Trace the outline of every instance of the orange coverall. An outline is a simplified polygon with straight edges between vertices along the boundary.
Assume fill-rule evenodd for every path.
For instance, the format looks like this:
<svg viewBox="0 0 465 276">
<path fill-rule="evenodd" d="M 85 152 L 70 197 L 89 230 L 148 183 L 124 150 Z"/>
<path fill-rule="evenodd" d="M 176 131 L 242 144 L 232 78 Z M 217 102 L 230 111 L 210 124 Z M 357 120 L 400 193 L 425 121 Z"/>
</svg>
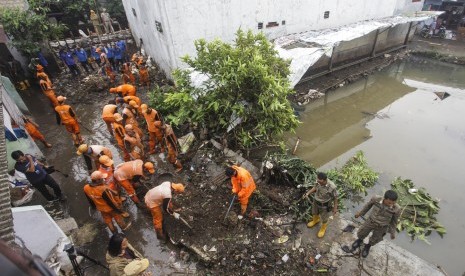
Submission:
<svg viewBox="0 0 465 276">
<path fill-rule="evenodd" d="M 26 122 L 24 125 L 24 127 L 29 134 L 33 139 L 34 140 L 38 140 L 44 143 L 45 143 L 45 138 L 42 133 L 38 130 L 36 126 L 30 122 Z"/>
<path fill-rule="evenodd" d="M 124 127 L 121 123 L 117 122 L 113 122 L 112 127 L 113 125 L 114 132 L 114 136 L 117 143 L 119 147 L 122 151 L 123 153 L 123 157 L 124 161 L 129 161 L 130 159 L 130 157 L 125 147 L 124 142 L 124 137 L 126 133 Z"/>
<path fill-rule="evenodd" d="M 107 126 L 107 128 L 111 135 L 113 135 L 112 124 L 113 123 L 115 122 L 113 115 L 113 114 L 117 112 L 117 106 L 112 104 L 108 104 L 103 107 L 102 116 L 102 118 L 106 124 Z"/>
<path fill-rule="evenodd" d="M 166 209 L 171 208 L 171 200 L 168 206 L 163 206 L 164 200 L 172 198 L 171 183 L 172 182 L 166 181 L 153 188 L 146 193 L 144 200 L 147 206 L 151 211 L 154 227 L 158 238 L 164 238 L 163 223 L 163 208 L 166 207 Z"/>
<path fill-rule="evenodd" d="M 249 198 L 252 194 L 256 188 L 255 183 L 250 173 L 245 169 L 241 167 L 237 166 L 232 166 L 232 168 L 236 170 L 237 174 L 236 176 L 231 177 L 232 188 L 232 192 L 237 194 L 239 201 L 241 205 L 241 214 L 245 214 L 248 204 Z"/>
<path fill-rule="evenodd" d="M 117 87 L 116 88 L 116 92 L 109 92 L 111 93 L 115 93 L 117 94 L 121 93 L 123 97 L 128 96 L 136 96 L 136 90 L 135 86 L 134 86 L 130 84 L 124 84 Z"/>
<path fill-rule="evenodd" d="M 131 181 L 134 177 L 139 176 L 143 176 L 143 161 L 139 159 L 130 161 L 120 164 L 115 168 L 114 175 L 115 180 L 125 189 L 129 197 L 136 203 L 140 202 L 136 194 L 135 190 Z"/>
<path fill-rule="evenodd" d="M 58 102 L 56 96 L 56 95 L 50 84 L 45 80 L 40 79 L 39 84 L 45 96 L 49 99 L 53 106 L 54 107 L 58 106 Z"/>
<path fill-rule="evenodd" d="M 84 187 L 84 191 L 89 200 L 89 202 L 95 206 L 97 210 L 101 212 L 102 217 L 104 221 L 112 232 L 115 233 L 116 229 L 113 224 L 112 220 L 113 218 L 122 229 L 126 228 L 126 224 L 123 219 L 121 215 L 121 211 L 116 207 L 116 203 L 112 194 L 105 185 L 92 186 L 87 183 Z"/>
<path fill-rule="evenodd" d="M 144 112 L 142 112 L 142 114 L 146 120 L 149 137 L 149 148 L 150 152 L 148 153 L 152 154 L 155 153 L 155 149 L 157 142 L 160 146 L 161 150 L 161 152 L 164 152 L 163 138 L 163 134 L 161 128 L 162 123 L 161 122 L 158 115 L 157 111 L 154 109 L 150 109 L 150 114 L 148 113 L 149 109 Z"/>
</svg>

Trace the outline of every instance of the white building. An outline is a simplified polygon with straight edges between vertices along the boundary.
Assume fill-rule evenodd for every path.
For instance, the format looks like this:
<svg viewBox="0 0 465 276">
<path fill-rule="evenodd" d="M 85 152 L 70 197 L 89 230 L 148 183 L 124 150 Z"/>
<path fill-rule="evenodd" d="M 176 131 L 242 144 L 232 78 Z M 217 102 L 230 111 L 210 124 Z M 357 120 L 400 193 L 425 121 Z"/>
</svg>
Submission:
<svg viewBox="0 0 465 276">
<path fill-rule="evenodd" d="M 285 35 L 312 30 L 316 30 L 341 26 L 359 21 L 389 17 L 404 12 L 420 11 L 424 0 L 362 0 L 352 1 L 330 0 L 199 0 L 195 1 L 177 0 L 122 0 L 130 26 L 137 43 L 142 39 L 144 50 L 154 59 L 170 78 L 172 69 L 185 66 L 179 58 L 185 55 L 195 55 L 194 41 L 201 38 L 208 40 L 219 38 L 225 41 L 232 41 L 238 28 L 248 30 L 263 31 L 270 40 Z"/>
</svg>

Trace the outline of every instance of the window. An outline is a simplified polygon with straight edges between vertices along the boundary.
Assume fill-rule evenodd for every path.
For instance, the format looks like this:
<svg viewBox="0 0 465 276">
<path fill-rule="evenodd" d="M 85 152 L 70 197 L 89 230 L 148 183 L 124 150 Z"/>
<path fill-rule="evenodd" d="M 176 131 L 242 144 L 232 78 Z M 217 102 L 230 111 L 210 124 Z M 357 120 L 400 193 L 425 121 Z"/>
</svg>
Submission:
<svg viewBox="0 0 465 276">
<path fill-rule="evenodd" d="M 329 17 L 330 11 L 325 11 L 324 14 L 324 19 L 330 18 Z"/>
<path fill-rule="evenodd" d="M 137 17 L 137 16 L 136 12 L 134 8 L 132 8 L 132 12 L 135 17 Z"/>
</svg>

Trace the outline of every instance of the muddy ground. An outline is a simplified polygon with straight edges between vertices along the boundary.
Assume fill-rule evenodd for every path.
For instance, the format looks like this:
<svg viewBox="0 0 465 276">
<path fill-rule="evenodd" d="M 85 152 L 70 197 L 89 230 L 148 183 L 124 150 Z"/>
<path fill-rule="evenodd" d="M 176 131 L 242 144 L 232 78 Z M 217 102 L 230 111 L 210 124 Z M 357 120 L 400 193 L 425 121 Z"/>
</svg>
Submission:
<svg viewBox="0 0 465 276">
<path fill-rule="evenodd" d="M 255 275 L 265 273 L 276 275 L 312 275 L 316 269 L 324 269 L 333 268 L 331 263 L 325 263 L 325 254 L 328 250 L 325 239 L 311 244 L 301 241 L 302 223 L 299 228 L 292 218 L 292 214 L 289 210 L 289 203 L 295 200 L 301 192 L 289 187 L 265 183 L 257 179 L 257 192 L 253 195 L 246 217 L 238 217 L 239 205 L 236 201 L 227 217 L 225 217 L 232 198 L 231 185 L 223 175 L 225 165 L 238 161 L 225 157 L 210 141 L 196 141 L 189 152 L 182 157 L 184 171 L 180 174 L 175 174 L 172 167 L 163 160 L 163 156 L 152 156 L 151 159 L 156 163 L 157 172 L 153 179 L 138 190 L 140 197 L 148 189 L 167 179 L 186 183 L 186 193 L 175 197 L 173 202 L 182 208 L 180 213 L 186 224 L 171 217 L 166 218 L 165 223 L 173 243 L 159 244 L 167 250 L 173 250 L 178 261 L 185 264 L 198 262 L 196 273 L 200 275 Z M 96 74 L 89 77 L 73 78 L 66 72 L 54 78 L 58 92 L 70 98 L 69 103 L 85 109 L 97 109 L 113 97 L 107 92 L 110 85 L 108 80 Z M 338 87 L 383 68 L 396 61 L 407 57 L 408 51 L 402 51 L 377 58 L 300 85 L 296 89 L 297 93 L 293 100 L 299 103 L 310 88 L 322 92 Z M 87 252 L 102 254 L 104 249 L 101 244 L 107 242 L 104 237 L 99 237 L 104 231 L 102 225 L 98 224 L 98 229 L 94 230 L 93 239 L 85 241 Z M 138 223 L 132 227 L 144 227 L 152 231 L 150 216 L 145 210 L 134 211 L 135 207 L 130 204 L 131 214 L 143 213 L 146 218 L 135 217 L 139 220 L 143 219 L 144 223 Z M 160 70 L 154 67 L 151 71 L 152 83 L 162 86 L 169 83 Z M 310 266 L 310 257 L 314 257 L 320 252 L 323 256 L 317 266 Z M 147 90 L 139 89 L 138 94 L 144 102 L 148 101 Z M 91 125 L 92 131 L 105 132 L 102 123 L 99 129 Z M 190 270 L 177 269 L 177 274 L 191 274 Z M 335 229 L 327 235 L 337 235 L 339 229 Z M 165 273 L 156 273 L 162 275 L 174 275 L 172 271 Z M 103 136 L 108 140 L 107 134 L 96 133 L 97 136 Z M 156 263 L 157 269 L 164 265 L 160 262 Z M 178 137 L 187 134 L 177 131 Z M 260 161 L 254 164 L 260 167 Z M 142 229 L 131 229 L 138 232 Z"/>
</svg>

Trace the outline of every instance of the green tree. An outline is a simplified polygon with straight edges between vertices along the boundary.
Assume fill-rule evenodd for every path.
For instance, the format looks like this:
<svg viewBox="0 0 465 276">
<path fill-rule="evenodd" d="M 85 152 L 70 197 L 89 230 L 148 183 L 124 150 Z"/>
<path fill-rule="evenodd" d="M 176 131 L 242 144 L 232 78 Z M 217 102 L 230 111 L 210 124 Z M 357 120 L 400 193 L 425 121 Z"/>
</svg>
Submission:
<svg viewBox="0 0 465 276">
<path fill-rule="evenodd" d="M 246 32 L 238 29 L 235 41 L 233 45 L 217 40 L 207 42 L 202 39 L 195 42 L 197 57 L 184 56 L 183 61 L 196 71 L 205 75 L 209 78 L 199 87 L 195 87 L 191 80 L 191 69 L 177 70 L 173 73 L 176 86 L 175 91 L 167 94 L 164 103 L 170 108 L 178 111 L 168 116 L 168 120 L 176 125 L 189 122 L 212 133 L 219 135 L 224 135 L 238 145 L 246 148 L 274 140 L 286 131 L 291 131 L 295 129 L 299 122 L 287 98 L 293 91 L 288 80 L 289 70 L 289 62 L 280 58 L 273 46 L 262 33 L 254 34 L 250 31 Z M 228 128 L 232 127 L 234 121 L 241 120 L 239 124 L 228 133 Z"/>
<path fill-rule="evenodd" d="M 30 9 L 28 10 L 24 10 L 17 8 L 0 8 L 0 22 L 11 40 L 12 45 L 21 51 L 31 56 L 35 55 L 40 49 L 40 43 L 48 39 L 54 39 L 61 35 L 65 28 L 62 24 L 53 24 L 48 21 L 46 14 L 49 10 L 48 6 L 44 5 L 41 5 L 42 2 L 34 0 L 35 1 L 29 1 Z"/>
</svg>

